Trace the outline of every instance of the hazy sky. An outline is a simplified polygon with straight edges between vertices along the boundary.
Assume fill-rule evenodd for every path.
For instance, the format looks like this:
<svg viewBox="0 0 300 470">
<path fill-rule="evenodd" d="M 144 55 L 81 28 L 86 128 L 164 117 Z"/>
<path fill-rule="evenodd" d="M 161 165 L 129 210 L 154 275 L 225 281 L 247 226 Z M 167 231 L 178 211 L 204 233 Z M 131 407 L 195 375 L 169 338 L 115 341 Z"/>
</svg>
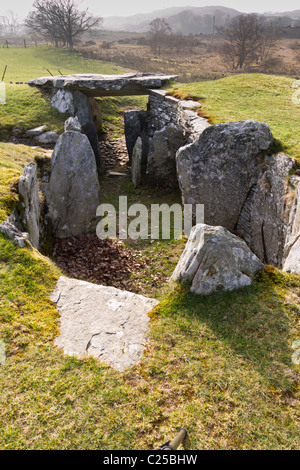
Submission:
<svg viewBox="0 0 300 470">
<path fill-rule="evenodd" d="M 283 1 L 275 0 L 251 0 L 246 1 L 236 0 L 170 0 L 151 0 L 151 2 L 142 2 L 139 0 L 112 0 L 104 2 L 97 0 L 82 0 L 81 8 L 86 7 L 93 13 L 103 17 L 112 16 L 127 16 L 139 13 L 146 13 L 165 8 L 176 6 L 198 6 L 198 7 L 211 5 L 213 6 L 218 5 L 230 7 L 242 12 L 256 12 L 261 13 L 270 11 L 275 12 L 279 12 L 298 9 L 300 8 L 300 4 L 299 0 L 287 0 Z M 6 15 L 8 10 L 12 10 L 18 13 L 19 17 L 24 17 L 32 7 L 33 0 L 9 0 L 9 2 L 1 0 L 0 16 Z"/>
</svg>

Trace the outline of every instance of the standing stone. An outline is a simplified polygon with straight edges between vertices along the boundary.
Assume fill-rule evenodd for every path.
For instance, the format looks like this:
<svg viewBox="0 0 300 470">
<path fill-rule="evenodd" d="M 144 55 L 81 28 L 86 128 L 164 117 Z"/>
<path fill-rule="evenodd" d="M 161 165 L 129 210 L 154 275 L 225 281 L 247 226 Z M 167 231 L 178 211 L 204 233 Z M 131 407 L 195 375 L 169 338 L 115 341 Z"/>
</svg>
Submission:
<svg viewBox="0 0 300 470">
<path fill-rule="evenodd" d="M 265 267 L 263 264 L 250 250 L 244 241 L 231 233 L 225 228 L 216 226 L 212 227 L 204 224 L 196 224 L 191 231 L 186 246 L 174 271 L 170 279 L 171 283 L 175 282 L 191 284 L 190 291 L 197 294 L 207 295 L 217 291 L 230 291 L 242 287 L 251 285 L 254 275 Z"/>
<path fill-rule="evenodd" d="M 132 181 L 135 189 L 141 185 L 142 181 L 142 141 L 140 137 L 138 137 L 135 145 L 133 150 L 132 157 L 131 167 Z"/>
<path fill-rule="evenodd" d="M 82 128 L 82 132 L 87 136 L 94 153 L 94 156 L 99 177 L 104 173 L 104 165 L 102 160 L 97 132 L 94 124 L 92 116 L 92 112 L 90 106 L 89 98 L 85 95 L 78 91 L 74 91 L 73 94 L 74 109 L 74 113 L 77 117 L 79 121 Z"/>
<path fill-rule="evenodd" d="M 129 111 L 124 114 L 124 129 L 126 144 L 127 149 L 129 158 L 129 163 L 132 159 L 133 150 L 138 137 L 141 137 L 144 142 L 148 140 L 147 121 L 147 111 L 139 111 L 133 110 L 135 111 Z"/>
<path fill-rule="evenodd" d="M 89 104 L 90 106 L 92 119 L 93 121 L 97 132 L 101 132 L 102 130 L 103 122 L 102 113 L 99 105 L 95 99 L 96 98 L 90 97 L 88 97 Z"/>
<path fill-rule="evenodd" d="M 153 186 L 172 188 L 178 188 L 178 183 L 176 169 L 176 153 L 179 148 L 183 146 L 186 142 L 182 129 L 172 123 L 170 123 L 160 130 L 155 132 L 152 139 L 150 140 L 147 164 L 147 183 Z"/>
<path fill-rule="evenodd" d="M 300 274 L 300 177 L 295 175 L 290 178 L 289 183 L 289 193 L 286 200 L 291 199 L 291 205 L 289 214 L 289 218 L 287 226 L 284 255 L 283 271 L 290 272 L 296 274 Z"/>
<path fill-rule="evenodd" d="M 179 184 L 182 195 L 183 203 L 204 204 L 205 208 L 205 223 L 212 225 L 221 225 L 230 230 L 234 230 L 244 203 L 250 190 L 256 183 L 264 162 L 264 156 L 273 141 L 273 137 L 268 124 L 251 121 L 241 121 L 224 124 L 212 125 L 204 130 L 197 141 L 178 150 L 176 158 Z"/>
<path fill-rule="evenodd" d="M 86 135 L 73 131 L 69 131 L 61 135 L 55 147 L 51 160 L 52 171 L 46 195 L 49 214 L 55 235 L 60 238 L 87 233 L 95 229 L 96 223 L 96 210 L 100 202 L 100 190 L 96 165 L 93 150 Z"/>
<path fill-rule="evenodd" d="M 250 215 L 250 241 L 249 245 L 252 251 L 265 263 L 271 265 L 281 267 L 283 258 L 286 232 L 286 226 L 288 214 L 287 209 L 287 197 L 289 189 L 289 174 L 295 163 L 293 159 L 282 154 L 269 156 L 265 158 L 265 165 L 259 174 L 253 197 L 252 196 Z M 237 230 L 240 233 L 239 224 Z"/>
<path fill-rule="evenodd" d="M 39 190 L 37 176 L 37 166 L 32 162 L 25 167 L 23 174 L 19 179 L 19 192 L 22 205 L 24 209 L 24 213 L 22 217 L 22 224 L 26 232 L 28 233 L 31 244 L 37 249 L 39 248 L 39 220 L 40 216 L 39 197 Z"/>
</svg>

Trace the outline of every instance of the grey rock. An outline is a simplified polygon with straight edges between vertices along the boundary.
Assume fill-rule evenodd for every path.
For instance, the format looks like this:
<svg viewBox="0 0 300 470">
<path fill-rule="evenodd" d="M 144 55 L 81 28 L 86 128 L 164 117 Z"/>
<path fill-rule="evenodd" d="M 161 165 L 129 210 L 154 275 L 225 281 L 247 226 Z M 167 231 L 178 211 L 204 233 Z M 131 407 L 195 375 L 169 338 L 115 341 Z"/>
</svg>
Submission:
<svg viewBox="0 0 300 470">
<path fill-rule="evenodd" d="M 28 136 L 36 137 L 37 136 L 41 135 L 45 130 L 47 126 L 45 125 L 44 125 L 31 129 L 28 130 L 24 133 Z"/>
<path fill-rule="evenodd" d="M 142 181 L 142 141 L 140 137 L 138 137 L 135 145 L 133 150 L 131 166 L 131 169 L 132 181 L 135 189 L 141 185 Z"/>
<path fill-rule="evenodd" d="M 102 113 L 99 105 L 96 100 L 92 97 L 89 97 L 88 99 L 90 107 L 92 119 L 93 121 L 97 132 L 101 132 L 102 131 L 103 121 Z"/>
<path fill-rule="evenodd" d="M 290 200 L 289 209 L 289 217 L 287 225 L 284 252 L 283 271 L 290 272 L 296 274 L 300 274 L 300 203 L 300 176 L 292 176 L 289 181 L 289 192 L 285 200 L 286 206 Z"/>
<path fill-rule="evenodd" d="M 176 153 L 180 147 L 182 147 L 186 142 L 182 129 L 174 124 L 170 123 L 160 130 L 155 132 L 149 144 L 149 150 L 147 164 L 147 182 L 152 186 L 156 186 L 172 188 L 177 188 L 178 184 L 176 168 Z"/>
<path fill-rule="evenodd" d="M 171 284 L 178 282 L 182 284 L 189 283 L 191 292 L 203 295 L 208 295 L 216 291 L 230 291 L 242 287 L 251 285 L 254 275 L 264 268 L 263 263 L 253 254 L 244 241 L 231 233 L 223 227 L 217 226 L 210 226 L 203 224 L 196 224 L 191 231 L 186 246 L 170 279 Z"/>
<path fill-rule="evenodd" d="M 46 144 L 51 144 L 56 143 L 59 137 L 59 136 L 56 132 L 50 131 L 43 133 L 40 135 L 36 137 L 36 139 L 39 143 Z"/>
<path fill-rule="evenodd" d="M 94 156 L 97 168 L 98 174 L 100 176 L 105 172 L 104 165 L 101 155 L 98 136 L 95 125 L 93 119 L 89 99 L 86 95 L 78 91 L 73 91 L 74 112 L 79 121 L 82 128 L 82 132 L 88 137 L 89 141 L 94 153 Z"/>
<path fill-rule="evenodd" d="M 54 88 L 80 91 L 90 96 L 102 96 L 148 94 L 150 89 L 161 88 L 169 82 L 178 79 L 177 75 L 130 73 L 125 74 L 115 75 L 87 74 L 77 74 L 64 76 L 46 77 L 42 77 L 29 81 L 27 85 L 44 88 Z"/>
<path fill-rule="evenodd" d="M 133 110 L 135 111 L 129 111 L 124 113 L 124 130 L 126 142 L 126 146 L 128 151 L 129 160 L 131 163 L 133 150 L 138 137 L 142 138 L 145 134 L 146 139 L 148 137 L 147 132 L 147 111 L 139 111 Z"/>
<path fill-rule="evenodd" d="M 57 89 L 59 90 L 55 90 L 51 100 L 51 106 L 55 107 L 58 111 L 64 114 L 68 114 L 72 116 L 74 115 L 74 110 L 73 95 L 71 91 L 62 89 Z"/>
<path fill-rule="evenodd" d="M 56 236 L 62 238 L 89 232 L 95 228 L 96 222 L 96 210 L 100 202 L 100 190 L 96 165 L 93 151 L 88 140 L 87 136 L 78 132 L 68 131 L 60 136 L 51 158 L 51 165 L 52 167 L 50 179 L 46 194 L 49 216 L 51 220 Z"/>
<path fill-rule="evenodd" d="M 284 262 L 283 267 L 283 271 L 295 274 L 300 274 L 300 234 L 299 232 L 298 236 L 291 247 L 288 255 Z"/>
<path fill-rule="evenodd" d="M 251 249 L 264 263 L 282 268 L 286 233 L 287 211 L 287 197 L 289 190 L 289 174 L 296 162 L 291 158 L 283 154 L 278 154 L 265 158 L 265 164 L 260 173 L 256 184 L 251 204 L 250 213 L 250 223 L 249 227 L 250 239 L 249 245 Z M 237 230 L 239 233 L 239 224 Z"/>
<path fill-rule="evenodd" d="M 205 208 L 205 223 L 212 225 L 219 225 L 231 230 L 235 228 L 244 203 L 250 190 L 257 181 L 259 174 L 264 163 L 264 155 L 274 140 L 268 124 L 251 121 L 241 121 L 208 126 L 201 134 L 198 140 L 179 149 L 176 156 L 178 179 L 182 195 L 183 203 L 204 204 Z"/>
<path fill-rule="evenodd" d="M 39 249 L 39 221 L 40 217 L 39 194 L 39 188 L 37 176 L 37 168 L 35 163 L 31 162 L 26 166 L 22 175 L 20 176 L 18 188 L 21 202 L 24 208 L 24 213 L 22 216 L 22 224 L 29 235 L 29 239 L 32 245 L 37 249 Z"/>
<path fill-rule="evenodd" d="M 71 117 L 66 120 L 64 126 L 64 128 L 65 132 L 70 131 L 82 132 L 82 128 L 81 125 L 77 116 L 73 117 Z"/>
<path fill-rule="evenodd" d="M 92 356 L 110 365 L 117 370 L 121 371 L 128 367 L 135 365 L 143 353 L 147 338 L 149 323 L 148 313 L 158 304 L 157 300 L 146 297 L 111 287 L 103 286 L 64 277 L 60 277 L 55 290 L 51 296 L 51 300 L 56 303 L 58 311 L 61 317 L 60 335 L 55 339 L 55 345 L 63 349 L 65 354 L 80 357 Z"/>
<path fill-rule="evenodd" d="M 27 246 L 28 234 L 29 233 L 23 232 L 22 232 L 13 224 L 8 220 L 3 222 L 0 225 L 0 232 L 8 238 L 12 240 L 14 244 L 15 244 L 21 248 L 25 248 Z"/>
</svg>

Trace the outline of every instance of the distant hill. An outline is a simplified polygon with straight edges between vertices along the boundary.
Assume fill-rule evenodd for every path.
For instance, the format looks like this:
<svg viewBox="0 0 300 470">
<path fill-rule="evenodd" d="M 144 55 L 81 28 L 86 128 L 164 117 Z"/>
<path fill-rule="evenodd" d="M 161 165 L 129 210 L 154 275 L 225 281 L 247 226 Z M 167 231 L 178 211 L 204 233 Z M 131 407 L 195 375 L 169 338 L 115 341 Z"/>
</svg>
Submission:
<svg viewBox="0 0 300 470">
<path fill-rule="evenodd" d="M 126 17 L 110 17 L 104 18 L 103 27 L 105 30 L 143 33 L 149 31 L 149 23 L 154 19 L 158 17 L 165 17 L 171 27 L 173 32 L 185 34 L 211 34 L 214 20 L 216 28 L 228 25 L 231 20 L 236 16 L 242 14 L 240 11 L 230 8 L 219 6 L 191 7 L 175 7 L 158 10 L 144 14 L 138 14 Z M 291 24 L 300 19 L 300 9 L 288 12 L 281 13 L 273 12 L 269 12 L 264 14 L 267 18 L 277 17 L 282 17 L 289 18 L 291 21 L 285 21 L 285 25 Z"/>
<path fill-rule="evenodd" d="M 289 17 L 292 19 L 300 19 L 300 9 L 296 10 L 294 10 L 285 12 L 267 13 L 266 15 L 270 16 L 283 17 Z"/>
<path fill-rule="evenodd" d="M 217 7 L 177 7 L 158 10 L 148 14 L 139 14 L 127 17 L 110 17 L 104 18 L 103 29 L 141 32 L 145 32 L 149 30 L 149 23 L 154 19 L 158 17 L 162 17 L 166 18 L 171 27 L 174 32 L 179 32 L 187 34 L 192 33 L 207 33 L 212 31 L 212 19 L 215 15 L 216 26 L 222 26 L 232 18 L 242 13 L 228 7 L 215 6 Z"/>
</svg>

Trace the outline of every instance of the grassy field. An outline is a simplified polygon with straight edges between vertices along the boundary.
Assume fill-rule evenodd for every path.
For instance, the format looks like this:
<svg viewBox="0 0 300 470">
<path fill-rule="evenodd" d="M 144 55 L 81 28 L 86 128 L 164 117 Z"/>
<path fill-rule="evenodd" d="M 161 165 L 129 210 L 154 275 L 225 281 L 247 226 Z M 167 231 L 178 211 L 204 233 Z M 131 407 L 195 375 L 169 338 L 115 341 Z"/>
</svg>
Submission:
<svg viewBox="0 0 300 470">
<path fill-rule="evenodd" d="M 258 74 L 243 74 L 237 76 L 224 78 L 220 80 L 208 81 L 195 83 L 174 85 L 172 92 L 175 96 L 182 97 L 188 96 L 202 102 L 202 112 L 204 116 L 208 116 L 211 123 L 221 123 L 242 120 L 255 120 L 268 123 L 275 138 L 279 140 L 284 150 L 300 162 L 300 103 L 296 104 L 291 99 L 296 90 L 291 87 L 295 80 L 287 77 Z"/>
<path fill-rule="evenodd" d="M 207 297 L 193 295 L 182 289 L 169 293 L 166 280 L 174 268 L 184 245 L 183 241 L 159 241 L 127 244 L 127 248 L 138 251 L 149 263 L 137 278 L 142 293 L 160 298 L 161 304 L 151 313 L 149 337 L 145 353 L 139 363 L 121 373 L 92 358 L 78 358 L 66 356 L 52 344 L 59 331 L 59 316 L 49 297 L 61 273 L 53 261 L 31 248 L 20 249 L 0 234 L 0 338 L 6 346 L 6 364 L 0 366 L 0 449 L 112 449 L 156 449 L 184 426 L 190 434 L 184 448 L 198 450 L 300 449 L 299 365 L 292 363 L 293 342 L 300 339 L 300 277 L 286 274 L 270 267 L 257 278 L 253 286 L 228 293 L 220 293 Z M 3 141 L 0 145 L 0 221 L 4 220 L 16 203 L 15 182 L 28 162 L 43 154 L 43 150 Z M 18 105 L 17 94 L 11 94 L 11 112 L 4 117 L 0 107 L 1 125 L 26 126 L 30 115 L 30 126 L 42 119 L 45 124 L 59 126 L 47 99 L 39 93 L 20 85 L 20 93 L 28 93 L 28 113 L 25 103 Z M 201 97 L 204 111 L 221 120 L 221 107 L 226 95 L 222 82 L 207 82 L 178 88 L 175 92 Z M 119 190 L 128 195 L 128 202 L 159 202 L 167 197 L 177 202 L 178 195 L 141 188 L 137 190 L 126 180 L 118 188 L 105 179 L 102 184 L 104 202 L 114 202 Z M 121 113 L 118 105 L 125 107 L 127 102 L 115 100 L 103 103 L 108 132 L 121 133 Z M 236 88 L 235 99 L 242 101 Z M 215 97 L 216 86 L 222 91 Z M 43 118 L 34 115 L 43 111 Z M 253 110 L 248 99 L 248 111 Z M 251 87 L 248 77 L 248 95 Z M 244 93 L 240 84 L 239 93 Z"/>
<path fill-rule="evenodd" d="M 44 47 L 16 48 L 0 48 L 0 65 L 2 69 L 1 77 L 5 67 L 7 65 L 4 81 L 5 83 L 14 82 L 26 82 L 32 79 L 43 76 L 66 74 L 77 73 L 96 73 L 115 74 L 122 73 L 124 69 L 110 62 L 83 58 L 79 52 L 73 52 L 67 49 L 58 49 L 44 45 Z"/>
</svg>

